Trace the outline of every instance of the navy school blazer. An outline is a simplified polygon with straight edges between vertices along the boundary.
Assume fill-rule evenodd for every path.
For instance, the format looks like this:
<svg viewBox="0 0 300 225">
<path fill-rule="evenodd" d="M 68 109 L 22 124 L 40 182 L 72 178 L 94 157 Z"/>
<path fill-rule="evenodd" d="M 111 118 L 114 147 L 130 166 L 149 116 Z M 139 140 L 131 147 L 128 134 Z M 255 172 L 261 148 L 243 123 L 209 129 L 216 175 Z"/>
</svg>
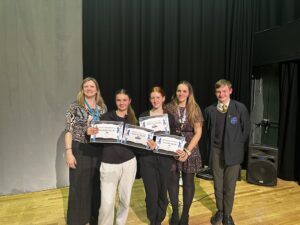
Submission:
<svg viewBox="0 0 300 225">
<path fill-rule="evenodd" d="M 231 99 L 228 108 L 225 122 L 223 144 L 224 155 L 225 165 L 232 165 L 241 164 L 244 159 L 244 154 L 245 144 L 248 139 L 250 131 L 250 119 L 248 111 L 244 104 L 237 101 Z M 217 109 L 217 103 L 207 107 L 204 112 L 205 123 L 208 134 L 208 146 L 211 151 L 213 142 L 214 144 L 215 130 L 216 117 Z"/>
</svg>

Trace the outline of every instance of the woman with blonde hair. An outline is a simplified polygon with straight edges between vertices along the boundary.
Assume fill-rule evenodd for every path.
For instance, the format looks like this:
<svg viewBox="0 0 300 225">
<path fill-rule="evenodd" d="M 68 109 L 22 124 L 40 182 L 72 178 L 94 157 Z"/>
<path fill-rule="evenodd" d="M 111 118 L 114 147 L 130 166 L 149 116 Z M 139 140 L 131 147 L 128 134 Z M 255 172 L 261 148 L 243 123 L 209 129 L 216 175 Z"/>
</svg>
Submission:
<svg viewBox="0 0 300 225">
<path fill-rule="evenodd" d="M 82 81 L 81 88 L 77 96 L 77 100 L 71 104 L 66 114 L 65 143 L 66 159 L 66 163 L 69 168 L 69 191 L 67 217 L 67 224 L 72 225 L 84 225 L 90 223 L 92 215 L 92 195 L 95 190 L 92 189 L 96 186 L 94 177 L 97 170 L 97 166 L 100 160 L 99 151 L 98 146 L 89 143 L 89 138 L 87 134 L 91 134 L 94 132 L 90 126 L 91 122 L 99 120 L 102 114 L 106 112 L 107 109 L 101 96 L 98 83 L 94 78 L 88 77 Z"/>
<path fill-rule="evenodd" d="M 189 82 L 183 81 L 178 84 L 175 95 L 173 95 L 171 102 L 166 105 L 166 111 L 174 116 L 175 120 L 175 124 L 176 134 L 185 137 L 186 143 L 183 154 L 180 154 L 178 161 L 174 161 L 171 171 L 172 174 L 169 181 L 168 190 L 173 211 L 170 223 L 172 225 L 187 225 L 189 220 L 189 211 L 194 195 L 195 190 L 194 179 L 194 175 L 201 169 L 202 163 L 198 143 L 202 134 L 203 117 L 200 108 L 196 102 L 192 86 Z M 178 205 L 179 179 L 180 173 L 181 171 L 183 182 L 183 208 L 181 218 L 179 219 Z"/>
</svg>

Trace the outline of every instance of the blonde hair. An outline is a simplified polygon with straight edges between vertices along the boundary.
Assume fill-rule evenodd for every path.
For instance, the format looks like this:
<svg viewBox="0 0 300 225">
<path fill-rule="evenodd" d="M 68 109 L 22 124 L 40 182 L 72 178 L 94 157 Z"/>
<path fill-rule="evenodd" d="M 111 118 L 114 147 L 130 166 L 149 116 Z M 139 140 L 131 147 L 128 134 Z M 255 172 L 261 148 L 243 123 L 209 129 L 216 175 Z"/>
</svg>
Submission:
<svg viewBox="0 0 300 225">
<path fill-rule="evenodd" d="M 81 90 L 78 92 L 77 97 L 77 102 L 80 106 L 85 107 L 85 103 L 84 100 L 85 98 L 83 89 L 86 82 L 90 81 L 94 82 L 96 87 L 97 93 L 95 98 L 97 105 L 99 105 L 102 110 L 104 107 L 104 101 L 101 95 L 99 85 L 96 79 L 91 77 L 86 77 L 82 82 L 81 86 Z"/>
<path fill-rule="evenodd" d="M 225 79 L 221 79 L 219 80 L 215 83 L 215 89 L 217 89 L 221 87 L 222 86 L 228 86 L 230 89 L 232 86 L 231 82 Z"/>
<path fill-rule="evenodd" d="M 200 108 L 196 101 L 194 96 L 194 92 L 191 84 L 187 81 L 181 81 L 177 86 L 177 87 L 182 84 L 188 87 L 189 93 L 189 95 L 187 99 L 186 106 L 187 111 L 188 115 L 188 119 L 189 123 L 193 124 L 193 125 L 198 122 L 200 122 Z M 171 102 L 178 110 L 178 100 L 175 92 L 175 93 L 172 97 Z"/>
<path fill-rule="evenodd" d="M 132 107 L 130 106 L 132 105 L 129 105 L 127 111 L 128 118 L 128 122 L 131 124 L 136 125 L 138 124 L 138 121 L 135 115 L 135 113 Z M 115 96 L 117 96 L 119 94 L 123 94 L 128 96 L 129 98 L 130 99 L 131 99 L 130 95 L 128 91 L 124 89 L 119 89 L 121 90 L 116 91 Z"/>
</svg>

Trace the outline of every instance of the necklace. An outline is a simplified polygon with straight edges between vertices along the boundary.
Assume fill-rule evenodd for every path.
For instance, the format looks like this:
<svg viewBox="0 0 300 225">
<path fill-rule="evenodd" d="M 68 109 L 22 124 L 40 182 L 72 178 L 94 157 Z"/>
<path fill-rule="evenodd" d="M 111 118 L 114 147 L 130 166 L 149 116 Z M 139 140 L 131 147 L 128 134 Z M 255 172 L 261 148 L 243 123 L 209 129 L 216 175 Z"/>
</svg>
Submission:
<svg viewBox="0 0 300 225">
<path fill-rule="evenodd" d="M 184 136 L 182 132 L 183 127 L 186 120 L 187 114 L 186 116 L 187 112 L 185 106 L 182 114 L 179 106 L 178 109 L 178 115 L 179 119 L 180 127 L 179 127 L 180 129 L 178 133 L 182 136 Z"/>
</svg>

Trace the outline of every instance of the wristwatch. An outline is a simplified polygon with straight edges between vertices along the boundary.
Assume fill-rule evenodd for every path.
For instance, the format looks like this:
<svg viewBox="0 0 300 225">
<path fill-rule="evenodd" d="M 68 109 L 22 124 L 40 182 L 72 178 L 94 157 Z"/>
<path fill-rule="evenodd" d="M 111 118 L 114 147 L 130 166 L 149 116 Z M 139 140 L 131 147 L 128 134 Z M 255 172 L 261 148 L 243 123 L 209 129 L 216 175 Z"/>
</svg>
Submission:
<svg viewBox="0 0 300 225">
<path fill-rule="evenodd" d="M 184 148 L 184 150 L 187 154 L 189 156 L 192 154 L 191 151 L 190 151 L 186 148 Z"/>
</svg>

